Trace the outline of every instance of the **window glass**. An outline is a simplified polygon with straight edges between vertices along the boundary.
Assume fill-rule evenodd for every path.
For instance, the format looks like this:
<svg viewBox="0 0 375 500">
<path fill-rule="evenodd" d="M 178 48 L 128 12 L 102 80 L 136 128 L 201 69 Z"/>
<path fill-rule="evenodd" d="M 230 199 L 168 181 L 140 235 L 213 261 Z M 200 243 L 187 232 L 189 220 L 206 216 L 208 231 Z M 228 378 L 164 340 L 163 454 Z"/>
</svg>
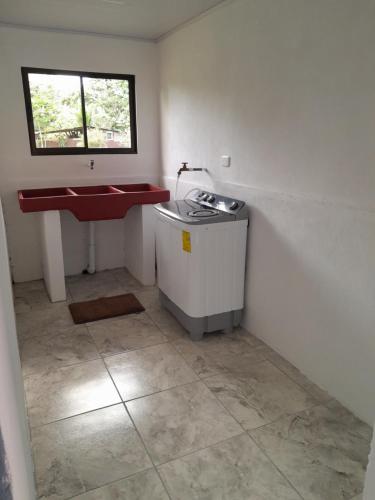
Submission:
<svg viewBox="0 0 375 500">
<path fill-rule="evenodd" d="M 109 74 L 33 68 L 22 68 L 22 74 L 31 152 L 34 155 L 67 154 L 118 153 L 137 153 L 135 102 L 135 76 L 129 75 Z"/>
<path fill-rule="evenodd" d="M 29 80 L 32 112 L 34 127 L 35 141 L 37 148 L 49 148 L 84 147 L 83 134 L 82 111 L 80 85 L 80 78 L 76 76 L 60 75 L 53 75 L 30 73 Z"/>
<path fill-rule="evenodd" d="M 127 80 L 122 80 L 84 77 L 83 79 L 87 129 L 88 147 L 103 148 L 112 148 L 116 147 L 131 148 L 130 114 L 129 103 L 129 84 Z"/>
</svg>

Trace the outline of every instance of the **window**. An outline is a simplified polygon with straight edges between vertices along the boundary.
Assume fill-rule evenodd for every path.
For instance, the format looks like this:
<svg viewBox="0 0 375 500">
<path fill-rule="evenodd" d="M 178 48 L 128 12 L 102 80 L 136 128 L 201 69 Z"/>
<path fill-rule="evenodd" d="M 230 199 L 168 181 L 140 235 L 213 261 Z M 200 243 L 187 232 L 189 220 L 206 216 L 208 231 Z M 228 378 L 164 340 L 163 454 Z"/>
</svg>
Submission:
<svg viewBox="0 0 375 500">
<path fill-rule="evenodd" d="M 30 68 L 22 67 L 22 74 L 31 151 L 31 155 L 49 155 L 107 153 L 137 153 L 135 105 L 135 75 L 106 74 Z"/>
</svg>

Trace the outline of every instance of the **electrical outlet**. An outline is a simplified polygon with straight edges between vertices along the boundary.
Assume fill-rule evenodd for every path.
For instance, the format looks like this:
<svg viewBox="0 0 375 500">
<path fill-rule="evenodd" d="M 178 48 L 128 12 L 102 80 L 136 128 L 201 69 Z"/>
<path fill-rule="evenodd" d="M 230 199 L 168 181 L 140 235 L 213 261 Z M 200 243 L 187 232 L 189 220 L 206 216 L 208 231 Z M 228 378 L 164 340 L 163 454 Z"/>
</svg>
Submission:
<svg viewBox="0 0 375 500">
<path fill-rule="evenodd" d="M 231 163 L 231 157 L 226 155 L 222 155 L 221 158 L 221 166 L 227 168 L 229 168 Z"/>
</svg>

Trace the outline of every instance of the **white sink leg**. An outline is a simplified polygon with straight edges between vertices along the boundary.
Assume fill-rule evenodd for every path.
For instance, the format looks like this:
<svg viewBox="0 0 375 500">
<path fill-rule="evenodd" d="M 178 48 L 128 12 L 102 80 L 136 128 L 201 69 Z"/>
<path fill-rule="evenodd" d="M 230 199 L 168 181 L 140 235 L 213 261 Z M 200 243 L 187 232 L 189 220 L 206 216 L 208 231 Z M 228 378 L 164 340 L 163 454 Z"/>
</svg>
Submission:
<svg viewBox="0 0 375 500">
<path fill-rule="evenodd" d="M 93 221 L 89 221 L 89 262 L 87 270 L 89 274 L 94 274 L 96 270 L 96 262 L 95 249 L 96 251 L 95 244 L 95 222 Z"/>
<path fill-rule="evenodd" d="M 51 302 L 66 301 L 65 279 L 63 255 L 61 230 L 60 211 L 46 211 L 41 213 L 40 217 L 41 223 L 41 235 L 43 262 L 43 271 L 45 283 Z"/>
<path fill-rule="evenodd" d="M 140 281 L 144 286 L 155 285 L 155 227 L 154 210 L 152 205 L 134 205 L 127 213 L 124 220 L 125 228 L 125 264 L 131 274 Z"/>
</svg>

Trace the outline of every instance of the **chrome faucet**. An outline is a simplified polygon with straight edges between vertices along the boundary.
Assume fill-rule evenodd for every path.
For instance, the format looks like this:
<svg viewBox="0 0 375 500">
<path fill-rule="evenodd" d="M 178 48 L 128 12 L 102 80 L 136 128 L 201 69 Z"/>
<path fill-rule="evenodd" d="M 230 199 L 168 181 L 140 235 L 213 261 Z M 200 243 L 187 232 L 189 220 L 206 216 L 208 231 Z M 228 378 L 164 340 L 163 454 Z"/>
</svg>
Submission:
<svg viewBox="0 0 375 500">
<path fill-rule="evenodd" d="M 177 175 L 179 178 L 182 172 L 193 171 L 203 171 L 203 168 L 191 168 L 187 167 L 188 163 L 189 162 L 182 162 L 182 168 L 181 166 L 177 173 Z"/>
</svg>

